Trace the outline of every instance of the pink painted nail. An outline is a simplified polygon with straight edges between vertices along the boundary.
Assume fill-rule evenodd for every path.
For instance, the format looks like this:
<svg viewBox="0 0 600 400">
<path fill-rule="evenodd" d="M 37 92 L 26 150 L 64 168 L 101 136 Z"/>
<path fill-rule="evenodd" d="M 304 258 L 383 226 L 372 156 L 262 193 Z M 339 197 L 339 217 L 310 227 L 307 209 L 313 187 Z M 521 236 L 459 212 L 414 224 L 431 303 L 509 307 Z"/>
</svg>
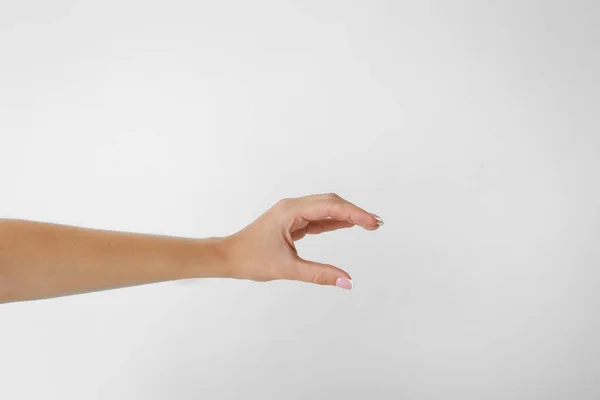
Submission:
<svg viewBox="0 0 600 400">
<path fill-rule="evenodd" d="M 341 278 L 337 278 L 335 284 L 336 286 L 347 290 L 351 290 L 353 288 L 353 284 L 352 280 L 346 278 L 340 277 Z"/>
</svg>

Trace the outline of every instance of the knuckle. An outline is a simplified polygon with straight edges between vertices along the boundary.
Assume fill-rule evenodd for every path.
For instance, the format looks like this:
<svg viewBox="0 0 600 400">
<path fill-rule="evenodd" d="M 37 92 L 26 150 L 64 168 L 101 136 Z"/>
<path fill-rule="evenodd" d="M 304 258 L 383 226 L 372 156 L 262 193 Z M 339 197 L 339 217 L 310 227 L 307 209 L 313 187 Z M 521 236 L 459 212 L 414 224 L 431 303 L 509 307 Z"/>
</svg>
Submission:
<svg viewBox="0 0 600 400">
<path fill-rule="evenodd" d="M 322 272 L 316 272 L 312 277 L 312 283 L 319 285 L 324 285 L 326 280 L 325 278 L 325 274 Z"/>
<path fill-rule="evenodd" d="M 338 194 L 334 193 L 328 193 L 327 195 L 326 193 L 326 198 L 329 203 L 333 203 L 338 201 L 340 200 L 340 196 Z"/>
</svg>

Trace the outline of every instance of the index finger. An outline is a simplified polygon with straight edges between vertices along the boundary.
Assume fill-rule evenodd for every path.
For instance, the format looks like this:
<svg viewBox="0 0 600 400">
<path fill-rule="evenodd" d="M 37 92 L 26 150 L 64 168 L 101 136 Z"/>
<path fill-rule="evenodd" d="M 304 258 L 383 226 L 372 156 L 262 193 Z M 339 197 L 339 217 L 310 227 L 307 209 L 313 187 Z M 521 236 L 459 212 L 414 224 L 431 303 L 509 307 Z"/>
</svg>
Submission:
<svg viewBox="0 0 600 400">
<path fill-rule="evenodd" d="M 333 218 L 338 220 L 345 221 L 358 225 L 368 230 L 375 230 L 384 223 L 381 219 L 334 193 L 321 194 L 302 197 L 297 199 L 296 211 L 297 215 L 309 221 L 321 220 L 327 218 Z"/>
</svg>

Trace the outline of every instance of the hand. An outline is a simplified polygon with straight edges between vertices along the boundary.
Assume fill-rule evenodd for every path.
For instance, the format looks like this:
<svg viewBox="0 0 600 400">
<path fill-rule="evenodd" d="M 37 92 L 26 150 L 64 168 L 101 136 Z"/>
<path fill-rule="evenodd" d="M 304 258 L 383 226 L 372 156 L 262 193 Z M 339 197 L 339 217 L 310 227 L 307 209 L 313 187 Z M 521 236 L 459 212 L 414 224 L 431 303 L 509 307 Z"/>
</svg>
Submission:
<svg viewBox="0 0 600 400">
<path fill-rule="evenodd" d="M 295 198 L 283 199 L 268 210 L 247 227 L 225 239 L 228 268 L 234 278 L 247 279 L 258 281 L 268 281 L 282 279 L 300 281 L 323 285 L 334 285 L 346 289 L 351 289 L 353 285 L 350 274 L 332 265 L 305 260 L 298 255 L 294 242 L 301 239 L 307 234 L 315 234 L 358 225 L 367 230 L 377 230 L 383 223 L 381 218 L 362 209 L 335 194 L 319 194 Z"/>
</svg>

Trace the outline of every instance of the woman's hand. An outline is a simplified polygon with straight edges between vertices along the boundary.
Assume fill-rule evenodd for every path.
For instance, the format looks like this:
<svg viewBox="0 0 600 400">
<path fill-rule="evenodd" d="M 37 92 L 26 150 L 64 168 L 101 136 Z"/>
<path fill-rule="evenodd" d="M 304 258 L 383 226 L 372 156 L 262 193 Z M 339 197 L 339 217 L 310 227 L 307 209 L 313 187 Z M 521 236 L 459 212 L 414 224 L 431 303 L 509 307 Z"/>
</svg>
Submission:
<svg viewBox="0 0 600 400">
<path fill-rule="evenodd" d="M 384 223 L 381 218 L 362 209 L 335 194 L 321 194 L 281 200 L 244 229 L 224 239 L 227 267 L 233 278 L 267 281 L 281 279 L 302 281 L 322 285 L 333 285 L 346 289 L 352 289 L 353 283 L 348 273 L 332 265 L 305 260 L 298 255 L 294 242 L 301 239 L 307 234 L 315 234 L 358 225 L 368 230 L 375 230 Z"/>
<path fill-rule="evenodd" d="M 305 260 L 298 255 L 293 242 L 307 235 L 359 225 L 368 230 L 375 230 L 383 223 L 380 218 L 369 213 L 334 194 L 325 194 L 282 200 L 245 228 L 228 237 L 198 239 L 103 230 L 31 221 L 0 219 L 0 303 L 47 298 L 166 281 L 192 278 L 229 277 L 262 281 L 281 279 L 296 280 L 352 289 L 352 282 L 349 274 L 331 265 Z"/>
</svg>

